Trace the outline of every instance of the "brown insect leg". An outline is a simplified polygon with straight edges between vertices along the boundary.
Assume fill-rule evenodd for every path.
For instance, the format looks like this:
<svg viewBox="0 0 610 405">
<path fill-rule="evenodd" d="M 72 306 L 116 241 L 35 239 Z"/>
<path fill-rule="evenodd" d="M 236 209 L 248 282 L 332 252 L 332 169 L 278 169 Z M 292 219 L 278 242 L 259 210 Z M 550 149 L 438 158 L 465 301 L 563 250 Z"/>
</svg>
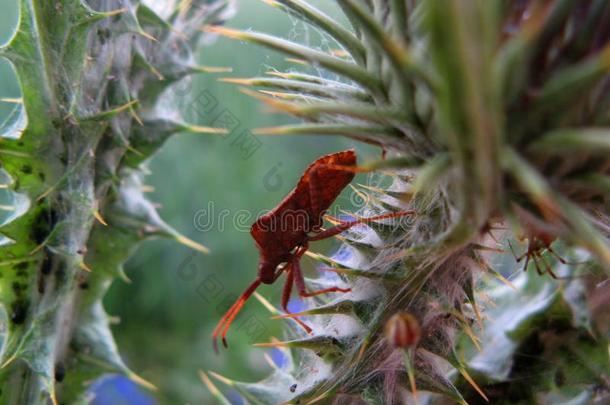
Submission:
<svg viewBox="0 0 610 405">
<path fill-rule="evenodd" d="M 316 241 L 326 239 L 332 237 L 341 233 L 356 225 L 360 224 L 364 224 L 370 222 L 378 220 L 387 219 L 411 215 L 415 214 L 415 211 L 403 211 L 399 212 L 375 216 L 367 218 L 361 218 L 356 220 L 343 222 L 333 227 L 320 232 L 317 234 L 308 238 L 308 241 Z"/>
<path fill-rule="evenodd" d="M 559 278 L 554 271 L 553 271 L 551 266 L 547 261 L 542 255 L 539 254 L 537 255 L 539 259 L 543 264 L 545 268 L 545 273 L 548 273 L 552 278 L 557 280 Z"/>
<path fill-rule="evenodd" d="M 294 282 L 294 273 L 292 270 L 292 264 L 290 264 L 287 269 L 287 277 L 284 286 L 282 296 L 281 307 L 286 314 L 291 314 L 288 308 L 288 302 L 289 302 Z M 312 331 L 311 328 L 298 318 L 293 318 L 309 335 Z"/>
<path fill-rule="evenodd" d="M 554 250 L 549 246 L 546 247 L 546 250 L 550 252 L 555 258 L 563 264 L 568 265 L 579 265 L 585 263 L 583 262 L 576 262 L 568 261 L 563 258 Z"/>
<path fill-rule="evenodd" d="M 538 261 L 540 257 L 535 253 L 532 252 L 532 256 L 535 267 L 538 274 L 542 276 L 543 275 L 546 273 L 540 268 Z"/>
<path fill-rule="evenodd" d="M 294 273 L 294 281 L 301 297 L 310 297 L 323 294 L 334 292 L 339 292 L 346 293 L 351 291 L 351 289 L 345 289 L 337 287 L 332 287 L 317 291 L 311 292 L 307 291 L 303 275 L 300 266 L 300 264 L 297 257 L 295 257 L 292 266 L 292 270 Z"/>
<path fill-rule="evenodd" d="M 221 339 L 224 347 L 228 347 L 226 339 L 226 335 L 231 324 L 245 303 L 258 287 L 261 283 L 260 279 L 257 278 L 242 294 L 238 299 L 223 316 L 214 330 L 212 335 L 214 351 L 218 354 L 217 337 L 222 329 Z M 274 275 L 273 282 L 284 272 L 285 268 L 278 269 Z"/>
<path fill-rule="evenodd" d="M 521 262 L 521 260 L 525 257 L 529 256 L 529 248 L 528 251 L 520 256 L 517 256 L 509 239 L 508 244 L 510 249 L 517 263 Z M 524 267 L 524 269 L 527 269 L 527 263 Z"/>
<path fill-rule="evenodd" d="M 245 303 L 262 282 L 257 278 L 244 292 L 234 304 L 230 308 L 221 319 L 214 330 L 213 335 L 212 335 L 214 351 L 218 353 L 217 337 L 222 329 L 222 342 L 224 347 L 228 347 L 226 339 L 226 335 L 229 327 L 236 316 Z"/>
<path fill-rule="evenodd" d="M 546 250 L 552 254 L 555 258 L 563 264 L 567 265 L 572 264 L 581 264 L 579 263 L 569 263 L 551 248 L 550 245 L 546 247 Z"/>
<path fill-rule="evenodd" d="M 526 272 L 533 252 L 532 251 L 530 247 L 532 245 L 528 243 L 528 247 L 525 253 L 520 256 L 517 256 L 514 250 L 510 241 L 509 239 L 508 243 L 511 251 L 517 263 L 518 263 L 524 258 L 526 259 L 523 267 L 523 271 Z M 536 266 L 537 268 L 537 263 Z"/>
<path fill-rule="evenodd" d="M 289 313 L 287 306 L 292 292 L 292 288 L 294 281 L 294 274 L 290 264 L 287 268 L 287 277 L 284 286 L 282 294 L 281 304 L 281 308 L 287 313 Z"/>
</svg>

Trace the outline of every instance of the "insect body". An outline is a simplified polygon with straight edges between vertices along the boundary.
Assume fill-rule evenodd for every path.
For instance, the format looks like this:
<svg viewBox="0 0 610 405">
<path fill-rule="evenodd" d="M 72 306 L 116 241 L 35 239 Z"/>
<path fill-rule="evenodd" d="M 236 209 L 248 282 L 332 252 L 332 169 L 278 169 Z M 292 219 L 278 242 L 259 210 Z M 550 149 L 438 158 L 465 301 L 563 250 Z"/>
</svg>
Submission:
<svg viewBox="0 0 610 405">
<path fill-rule="evenodd" d="M 560 262 L 565 265 L 579 264 L 577 263 L 571 263 L 562 258 L 551 246 L 560 232 L 555 226 L 544 223 L 533 215 L 517 205 L 513 206 L 517 214 L 520 221 L 525 229 L 525 233 L 524 237 L 528 240 L 526 251 L 520 256 L 516 255 L 509 240 L 509 246 L 517 262 L 518 263 L 525 259 L 523 270 L 526 271 L 531 260 L 533 262 L 536 270 L 539 275 L 549 274 L 552 278 L 557 279 L 563 278 L 556 275 L 549 264 L 543 256 L 544 251 L 548 252 Z"/>
<path fill-rule="evenodd" d="M 353 149 L 324 156 L 313 162 L 306 170 L 296 186 L 273 210 L 257 219 L 250 232 L 260 253 L 257 277 L 221 319 L 213 333 L 214 347 L 217 351 L 217 336 L 221 334 L 223 345 L 227 348 L 226 335 L 229 327 L 247 300 L 261 284 L 273 284 L 282 273 L 287 274 L 282 296 L 281 306 L 284 311 L 288 312 L 287 307 L 294 283 L 300 296 L 306 297 L 333 292 L 346 292 L 350 290 L 333 287 L 311 292 L 307 290 L 299 262 L 302 255 L 307 251 L 309 242 L 325 239 L 336 235 L 355 225 L 371 221 L 413 214 L 411 210 L 344 222 L 322 231 L 323 217 L 326 211 L 343 190 L 354 178 L 356 170 L 346 170 L 350 168 L 356 169 L 356 155 Z M 297 319 L 300 324 L 310 333 L 309 328 Z"/>
<path fill-rule="evenodd" d="M 554 236 L 542 233 L 538 235 L 533 235 L 529 237 L 527 248 L 526 252 L 519 256 L 514 255 L 517 262 L 519 263 L 525 258 L 523 269 L 525 271 L 527 270 L 530 260 L 534 263 L 536 270 L 539 275 L 543 275 L 547 272 L 553 279 L 560 279 L 553 271 L 551 267 L 544 259 L 542 255 L 545 250 L 552 254 L 553 256 L 563 264 L 570 264 L 565 260 L 551 248 L 551 245 L 554 240 Z M 512 247 L 509 242 L 510 247 L 512 251 Z M 540 263 L 545 266 L 541 267 Z"/>
</svg>

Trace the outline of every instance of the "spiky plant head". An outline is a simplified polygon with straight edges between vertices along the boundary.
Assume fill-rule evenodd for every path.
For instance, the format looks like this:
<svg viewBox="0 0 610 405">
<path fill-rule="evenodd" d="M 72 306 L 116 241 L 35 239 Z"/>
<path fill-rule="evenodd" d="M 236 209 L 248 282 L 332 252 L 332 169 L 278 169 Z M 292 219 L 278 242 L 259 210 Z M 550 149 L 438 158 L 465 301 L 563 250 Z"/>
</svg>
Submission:
<svg viewBox="0 0 610 405">
<path fill-rule="evenodd" d="M 413 221 L 375 223 L 342 235 L 343 245 L 331 258 L 310 254 L 335 270 L 353 291 L 330 300 L 313 300 L 311 309 L 303 312 L 314 326 L 313 338 L 291 330 L 287 343 L 273 345 L 292 349 L 295 360 L 260 384 L 230 383 L 252 401 L 266 403 L 314 401 L 342 394 L 357 395 L 372 403 L 398 403 L 408 397 L 408 373 L 401 355 L 383 339 L 383 326 L 393 314 L 406 310 L 422 322 L 422 337 L 414 357 L 417 384 L 423 389 L 443 394 L 460 403 L 465 400 L 447 377 L 448 368 L 459 374 L 483 395 L 454 346 L 460 330 L 476 341 L 472 320 L 482 321 L 476 298 L 478 273 L 496 273 L 487 256 L 499 253 L 492 240 L 497 236 L 528 238 L 527 257 L 531 269 L 551 273 L 539 260 L 557 239 L 574 248 L 584 248 L 600 266 L 588 278 L 610 275 L 608 182 L 610 134 L 608 118 L 610 31 L 604 19 L 610 15 L 610 4 L 604 1 L 398 0 L 341 0 L 337 2 L 352 26 L 345 27 L 304 0 L 265 0 L 269 4 L 320 29 L 335 41 L 340 51 L 330 53 L 262 33 L 211 27 L 206 30 L 266 46 L 301 61 L 296 70 L 250 79 L 229 79 L 237 84 L 265 88 L 255 96 L 276 109 L 304 119 L 307 123 L 259 130 L 259 134 L 287 134 L 338 135 L 381 147 L 390 154 L 385 161 L 373 162 L 364 168 L 394 170 L 390 187 L 368 187 L 370 205 L 357 214 L 363 216 L 411 208 L 418 213 Z M 339 79 L 330 79 L 302 69 L 305 64 L 337 74 Z M 336 282 L 324 277 L 311 284 Z"/>
</svg>

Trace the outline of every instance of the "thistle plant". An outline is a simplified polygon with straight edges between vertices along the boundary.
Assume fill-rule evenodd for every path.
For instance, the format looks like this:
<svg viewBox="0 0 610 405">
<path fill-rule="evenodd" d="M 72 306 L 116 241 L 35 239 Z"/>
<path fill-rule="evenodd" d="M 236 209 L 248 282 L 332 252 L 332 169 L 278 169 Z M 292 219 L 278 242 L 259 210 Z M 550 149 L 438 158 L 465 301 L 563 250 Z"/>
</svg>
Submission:
<svg viewBox="0 0 610 405">
<path fill-rule="evenodd" d="M 145 161 L 157 151 L 169 136 L 181 132 L 218 133 L 223 131 L 185 124 L 171 107 L 172 86 L 187 75 L 214 70 L 196 64 L 192 50 L 204 35 L 199 29 L 201 25 L 221 23 L 230 11 L 230 3 L 221 0 L 183 1 L 163 17 L 139 0 L 69 0 L 53 1 L 21 0 L 18 27 L 9 42 L 0 48 L 0 54 L 11 62 L 19 81 L 23 97 L 17 100 L 3 100 L 15 104 L 11 114 L 1 127 L 1 203 L 0 294 L 4 327 L 0 375 L 0 403 L 7 404 L 85 403 L 88 384 L 104 373 L 123 373 L 147 387 L 152 386 L 128 369 L 118 353 L 101 300 L 115 278 L 126 278 L 121 267 L 140 242 L 153 236 L 169 237 L 205 253 L 205 247 L 179 234 L 162 220 L 144 194 Z"/>
<path fill-rule="evenodd" d="M 338 49 L 329 52 L 258 32 L 209 27 L 207 31 L 265 46 L 290 56 L 298 67 L 288 72 L 270 71 L 269 76 L 225 81 L 259 88 L 259 92 L 246 91 L 275 109 L 303 119 L 305 123 L 258 130 L 259 135 L 337 135 L 383 148 L 385 159 L 363 164 L 362 171 L 388 171 L 390 181 L 360 190 L 369 203 L 355 216 L 369 216 L 408 209 L 417 211 L 414 221 L 381 221 L 341 234 L 342 247 L 331 256 L 308 252 L 352 292 L 309 300 L 309 308 L 298 315 L 314 329 L 310 336 L 288 325 L 285 340 L 259 345 L 282 349 L 286 362 L 260 383 L 240 383 L 213 374 L 240 392 L 250 403 L 311 403 L 318 402 L 390 404 L 408 402 L 417 389 L 435 394 L 429 400 L 464 403 L 488 400 L 494 403 L 596 399 L 608 393 L 607 325 L 598 306 L 607 307 L 607 277 L 610 273 L 609 216 L 609 141 L 610 4 L 605 1 L 397 0 L 337 0 L 350 25 L 345 27 L 304 0 L 264 0 L 269 4 L 315 27 L 334 42 Z M 403 350 L 382 332 L 397 313 L 406 313 L 421 325 L 421 336 L 406 362 Z M 312 290 L 338 281 L 323 275 L 309 282 Z M 529 270 L 511 282 L 501 275 L 522 269 Z M 501 293 L 480 278 L 502 279 Z M 514 258 L 508 253 L 519 240 L 527 241 Z M 528 363 L 519 358 L 519 352 L 535 354 L 538 360 Z M 222 395 L 207 377 L 203 379 L 222 401 Z"/>
</svg>

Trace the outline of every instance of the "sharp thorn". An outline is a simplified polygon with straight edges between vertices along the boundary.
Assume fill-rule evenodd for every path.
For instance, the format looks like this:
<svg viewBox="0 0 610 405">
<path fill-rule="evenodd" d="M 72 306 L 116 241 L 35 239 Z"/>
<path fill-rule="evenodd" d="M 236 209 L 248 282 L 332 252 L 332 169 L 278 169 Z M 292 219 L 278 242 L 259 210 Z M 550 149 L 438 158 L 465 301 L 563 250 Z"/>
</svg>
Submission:
<svg viewBox="0 0 610 405">
<path fill-rule="evenodd" d="M 206 73 L 229 73 L 233 72 L 233 68 L 231 67 L 224 67 L 204 66 L 200 66 L 199 69 Z"/>
<path fill-rule="evenodd" d="M 213 396 L 217 396 L 220 395 L 220 391 L 218 389 L 213 383 L 204 371 L 200 370 L 199 371 L 199 376 L 201 380 L 208 389 Z"/>
<path fill-rule="evenodd" d="M 130 379 L 135 382 L 135 383 L 152 391 L 158 391 L 158 388 L 153 384 L 133 372 L 129 372 L 127 376 Z"/>
<path fill-rule="evenodd" d="M 87 266 L 87 265 L 84 261 L 80 261 L 78 265 L 80 269 L 81 269 L 87 272 L 92 272 L 91 268 Z"/>
<path fill-rule="evenodd" d="M 181 235 L 177 234 L 179 235 L 174 235 L 175 240 L 179 242 L 181 244 L 188 247 L 200 252 L 206 254 L 210 253 L 210 250 L 206 247 L 190 239 L 185 236 Z"/>
<path fill-rule="evenodd" d="M 100 223 L 105 226 L 108 226 L 108 224 L 101 215 L 99 211 L 98 210 L 94 210 L 93 213 L 95 219 Z"/>
</svg>

